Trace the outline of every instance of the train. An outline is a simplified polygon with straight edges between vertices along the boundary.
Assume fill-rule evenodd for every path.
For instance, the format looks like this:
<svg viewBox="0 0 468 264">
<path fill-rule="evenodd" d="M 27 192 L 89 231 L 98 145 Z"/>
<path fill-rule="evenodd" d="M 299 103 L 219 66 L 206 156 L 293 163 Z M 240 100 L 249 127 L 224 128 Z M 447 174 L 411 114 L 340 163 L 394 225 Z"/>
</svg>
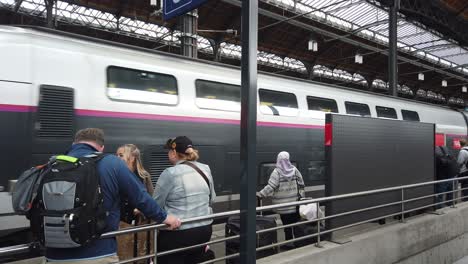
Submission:
<svg viewBox="0 0 468 264">
<path fill-rule="evenodd" d="M 184 57 L 70 33 L 35 27 L 0 26 L 0 128 L 0 217 L 0 241 L 10 241 L 19 232 L 26 230 L 29 223 L 24 217 L 14 215 L 8 186 L 26 168 L 46 162 L 50 156 L 67 151 L 77 130 L 87 127 L 99 127 L 105 131 L 105 152 L 112 153 L 122 144 L 134 143 L 143 151 L 143 162 L 155 182 L 160 173 L 170 165 L 163 146 L 167 139 L 183 134 L 191 138 L 201 157 L 200 161 L 210 165 L 217 194 L 217 210 L 228 210 L 237 207 L 232 201 L 239 200 L 240 150 L 240 68 L 229 65 Z M 325 178 L 324 125 L 325 114 L 329 112 L 436 124 L 436 138 L 456 153 L 460 139 L 467 138 L 468 112 L 443 106 L 268 73 L 258 73 L 257 143 L 257 179 L 259 188 L 267 183 L 270 172 L 275 165 L 277 153 L 284 150 L 290 153 L 292 161 L 303 175 L 308 191 L 323 191 Z"/>
</svg>

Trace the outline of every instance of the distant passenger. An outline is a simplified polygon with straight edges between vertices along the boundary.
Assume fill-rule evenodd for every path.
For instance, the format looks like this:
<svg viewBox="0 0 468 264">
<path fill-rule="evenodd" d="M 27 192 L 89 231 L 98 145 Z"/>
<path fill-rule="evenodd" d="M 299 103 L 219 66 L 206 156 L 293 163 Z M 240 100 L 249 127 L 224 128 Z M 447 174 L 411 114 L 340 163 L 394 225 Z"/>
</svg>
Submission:
<svg viewBox="0 0 468 264">
<path fill-rule="evenodd" d="M 297 201 L 301 198 L 305 197 L 305 187 L 303 178 L 300 172 L 290 161 L 290 156 L 288 152 L 283 151 L 278 154 L 277 158 L 276 167 L 271 174 L 267 185 L 259 192 L 257 192 L 257 196 L 261 198 L 273 196 L 272 203 L 277 204 L 292 202 Z M 301 219 L 296 207 L 288 207 L 277 209 L 274 211 L 279 214 L 284 225 L 295 223 Z M 286 241 L 287 240 L 293 239 L 293 228 L 284 228 Z M 285 247 L 292 247 L 290 245 Z"/>
<path fill-rule="evenodd" d="M 117 252 L 120 259 L 128 259 L 138 256 L 142 256 L 151 253 L 152 230 L 145 233 L 137 233 L 118 236 L 117 239 L 118 248 Z M 138 179 L 145 187 L 147 192 L 152 196 L 154 192 L 150 174 L 144 169 L 141 159 L 140 151 L 135 144 L 126 144 L 121 146 L 117 150 L 116 155 L 125 162 L 127 166 L 133 173 L 136 179 Z M 121 229 L 131 227 L 132 221 L 135 225 L 148 224 L 152 221 L 146 218 L 140 211 L 131 205 L 127 197 L 121 197 L 121 221 L 119 227 Z M 147 263 L 145 261 L 141 263 Z"/>
<path fill-rule="evenodd" d="M 462 147 L 458 155 L 457 162 L 460 168 L 459 178 L 460 177 L 464 177 L 468 176 L 468 148 L 467 143 L 465 139 L 461 139 L 460 142 L 461 147 Z M 468 189 L 464 189 L 466 190 L 462 190 L 463 201 L 468 201 Z M 466 180 L 461 180 L 461 189 L 468 188 L 468 179 Z"/>
<path fill-rule="evenodd" d="M 449 151 L 445 146 L 435 146 L 436 168 L 436 180 L 441 180 L 450 179 L 456 177 L 458 173 L 458 166 L 456 161 Z M 440 193 L 451 192 L 446 194 L 446 205 L 453 205 L 453 182 L 445 182 L 436 184 L 435 189 L 435 193 Z M 443 201 L 444 195 L 442 194 L 436 196 L 436 210 L 444 207 Z"/>
<path fill-rule="evenodd" d="M 187 136 L 180 136 L 168 140 L 165 147 L 168 151 L 168 159 L 174 166 L 164 170 L 157 181 L 155 191 L 155 200 L 168 212 L 176 215 L 183 219 L 209 215 L 213 212 L 211 206 L 216 196 L 211 171 L 208 165 L 198 162 L 199 155 L 197 150 L 193 146 L 192 142 Z M 179 230 L 173 231 L 161 230 L 158 239 L 158 252 L 165 251 L 182 247 L 186 247 L 207 242 L 211 239 L 212 231 L 212 220 L 183 224 Z M 196 263 L 203 262 L 205 247 L 200 247 L 192 250 L 185 251 L 167 255 L 158 259 L 158 263 L 164 264 L 191 263 Z"/>
<path fill-rule="evenodd" d="M 143 212 L 144 215 L 158 222 L 167 224 L 169 229 L 177 229 L 180 225 L 180 220 L 176 217 L 172 215 L 168 215 L 151 197 L 141 183 L 128 168 L 124 162 L 115 156 L 111 155 L 107 155 L 97 163 L 97 170 L 99 177 L 100 185 L 103 195 L 103 201 L 104 207 L 108 214 L 106 220 L 106 227 L 105 232 L 114 231 L 118 229 L 120 217 L 120 197 L 125 196 L 129 198 L 130 203 Z M 74 248 L 46 248 L 46 257 L 48 262 L 62 263 L 66 264 L 77 263 L 112 263 L 119 260 L 116 253 L 117 249 L 115 238 L 108 238 L 104 239 L 99 239 L 90 243 L 85 246 Z M 101 129 L 93 128 L 88 128 L 80 130 L 76 133 L 74 142 L 67 154 L 69 156 L 76 157 L 80 157 L 104 151 L 104 133 Z"/>
</svg>

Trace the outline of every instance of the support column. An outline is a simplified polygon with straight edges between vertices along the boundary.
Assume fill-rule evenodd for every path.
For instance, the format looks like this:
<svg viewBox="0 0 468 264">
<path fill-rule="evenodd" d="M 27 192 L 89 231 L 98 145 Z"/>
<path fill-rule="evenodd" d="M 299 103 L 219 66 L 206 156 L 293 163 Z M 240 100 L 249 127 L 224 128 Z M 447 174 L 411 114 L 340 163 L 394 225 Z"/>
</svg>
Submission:
<svg viewBox="0 0 468 264">
<path fill-rule="evenodd" d="M 306 69 L 307 73 L 307 77 L 309 80 L 313 80 L 314 76 L 313 74 L 313 70 L 314 64 L 304 61 L 302 61 Z"/>
<path fill-rule="evenodd" d="M 241 19 L 242 31 L 242 47 L 241 70 L 241 137 L 240 156 L 241 160 L 240 197 L 240 218 L 241 222 L 240 245 L 240 263 L 247 264 L 252 264 L 256 263 L 256 193 L 257 181 L 256 158 L 256 139 L 257 101 L 257 52 L 258 30 L 258 0 L 251 0 L 247 1 L 242 1 L 242 15 Z"/>
<path fill-rule="evenodd" d="M 389 57 L 388 61 L 389 87 L 389 94 L 393 96 L 397 96 L 398 73 L 397 64 L 397 14 L 400 4 L 400 0 L 392 0 L 389 11 Z"/>
<path fill-rule="evenodd" d="M 53 13 L 53 9 L 55 1 L 56 0 L 45 0 L 46 12 L 46 26 L 49 28 L 54 28 Z"/>
<path fill-rule="evenodd" d="M 220 46 L 221 42 L 216 40 L 209 39 L 210 45 L 212 46 L 213 52 L 213 61 L 219 62 L 221 57 L 220 50 Z"/>
<path fill-rule="evenodd" d="M 198 13 L 196 8 L 194 10 L 180 17 L 179 18 L 180 31 L 182 32 L 180 37 L 181 45 L 181 55 L 193 58 L 197 58 L 197 40 L 196 35 L 197 37 L 198 19 Z"/>
<path fill-rule="evenodd" d="M 367 76 L 369 75 L 365 76 L 364 77 L 367 83 L 367 86 L 368 90 L 373 92 L 374 91 L 374 87 L 372 86 L 374 79 L 375 81 L 375 76 Z"/>
</svg>

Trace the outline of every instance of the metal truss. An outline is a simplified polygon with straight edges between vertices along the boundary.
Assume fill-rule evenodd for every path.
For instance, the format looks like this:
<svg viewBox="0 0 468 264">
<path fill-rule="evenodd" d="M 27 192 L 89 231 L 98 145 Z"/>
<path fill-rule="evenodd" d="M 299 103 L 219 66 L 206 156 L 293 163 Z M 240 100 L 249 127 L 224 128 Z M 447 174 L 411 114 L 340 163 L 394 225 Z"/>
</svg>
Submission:
<svg viewBox="0 0 468 264">
<path fill-rule="evenodd" d="M 435 27 L 438 31 L 442 32 L 445 37 L 453 39 L 457 41 L 464 46 L 468 46 L 468 22 L 464 20 L 459 19 L 447 10 L 439 0 L 406 0 L 404 1 L 400 1 L 400 6 L 399 11 L 404 14 L 409 19 L 422 21 L 423 24 L 429 27 Z M 389 0 L 367 0 L 379 5 L 384 6 L 388 4 Z"/>
</svg>

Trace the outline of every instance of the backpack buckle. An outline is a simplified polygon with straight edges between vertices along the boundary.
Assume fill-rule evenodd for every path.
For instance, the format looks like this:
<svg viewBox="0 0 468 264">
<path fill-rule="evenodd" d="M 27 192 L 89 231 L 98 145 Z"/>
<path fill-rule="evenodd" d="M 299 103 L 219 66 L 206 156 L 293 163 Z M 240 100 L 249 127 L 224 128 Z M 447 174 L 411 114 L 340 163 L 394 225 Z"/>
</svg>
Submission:
<svg viewBox="0 0 468 264">
<path fill-rule="evenodd" d="M 70 222 L 72 222 L 74 217 L 74 214 L 73 213 L 71 214 L 67 217 L 67 214 L 64 214 L 63 216 L 63 220 L 65 224 L 64 229 L 64 233 L 68 233 L 69 231 L 70 226 Z"/>
</svg>

